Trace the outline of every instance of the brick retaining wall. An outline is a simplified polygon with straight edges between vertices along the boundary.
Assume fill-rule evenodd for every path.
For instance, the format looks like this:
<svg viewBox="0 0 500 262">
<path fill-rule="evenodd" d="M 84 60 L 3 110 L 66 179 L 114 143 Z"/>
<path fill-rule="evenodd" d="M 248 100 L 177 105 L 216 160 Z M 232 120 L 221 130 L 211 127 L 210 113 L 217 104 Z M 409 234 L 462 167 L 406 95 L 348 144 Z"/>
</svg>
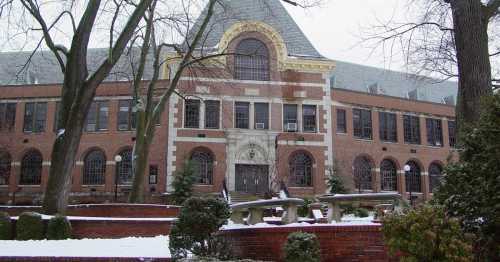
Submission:
<svg viewBox="0 0 500 262">
<path fill-rule="evenodd" d="M 260 260 L 283 261 L 283 255 L 282 248 L 289 234 L 298 231 L 313 233 L 317 236 L 320 243 L 321 251 L 322 261 L 357 261 L 361 262 L 366 261 L 372 262 L 385 261 L 391 261 L 388 255 L 382 239 L 381 226 L 377 225 L 347 226 L 323 225 L 325 226 L 291 227 L 249 228 L 241 229 L 230 229 L 220 232 L 231 244 L 232 249 L 236 256 L 244 258 L 248 258 Z"/>
</svg>

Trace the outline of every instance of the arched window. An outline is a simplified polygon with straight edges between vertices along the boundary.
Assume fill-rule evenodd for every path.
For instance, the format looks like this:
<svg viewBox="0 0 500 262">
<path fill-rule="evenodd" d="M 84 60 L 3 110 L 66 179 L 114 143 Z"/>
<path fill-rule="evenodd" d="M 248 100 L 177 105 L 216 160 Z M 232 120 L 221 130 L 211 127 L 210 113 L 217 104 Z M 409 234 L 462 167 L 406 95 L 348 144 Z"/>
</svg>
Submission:
<svg viewBox="0 0 500 262">
<path fill-rule="evenodd" d="M 359 156 L 355 159 L 353 167 L 353 176 L 355 184 L 356 189 L 358 189 L 358 191 L 367 190 L 372 190 L 372 185 L 373 165 L 372 163 L 367 157 L 363 156 Z"/>
<path fill-rule="evenodd" d="M 431 163 L 429 167 L 429 182 L 430 192 L 434 192 L 441 184 L 442 180 L 442 166 L 436 163 Z"/>
<path fill-rule="evenodd" d="M 396 191 L 397 189 L 397 168 L 393 161 L 392 161 L 388 159 L 384 159 L 381 163 L 380 167 L 381 183 L 381 190 L 384 191 Z"/>
<path fill-rule="evenodd" d="M 9 184 L 9 180 L 11 167 L 11 157 L 9 153 L 2 151 L 0 151 L 0 185 L 7 185 Z"/>
<path fill-rule="evenodd" d="M 249 38 L 241 41 L 236 48 L 235 63 L 234 68 L 235 78 L 243 80 L 254 80 L 267 81 L 270 79 L 269 64 L 269 53 L 267 48 L 265 44 L 258 40 L 253 38 Z"/>
<path fill-rule="evenodd" d="M 21 171 L 20 184 L 25 185 L 39 185 L 41 182 L 41 176 L 43 159 L 41 153 L 36 150 L 31 150 L 25 154 L 22 160 L 21 167 Z"/>
<path fill-rule="evenodd" d="M 106 163 L 106 158 L 104 152 L 98 149 L 96 149 L 87 153 L 84 159 L 83 176 L 83 185 L 97 185 L 104 184 L 105 179 Z"/>
<path fill-rule="evenodd" d="M 312 177 L 313 161 L 311 157 L 307 154 L 303 152 L 299 152 L 294 154 L 289 163 L 290 173 L 290 184 L 293 186 L 307 187 L 312 186 Z"/>
<path fill-rule="evenodd" d="M 414 161 L 409 161 L 405 164 L 410 167 L 410 171 L 405 172 L 405 177 L 406 191 L 409 192 L 421 192 L 421 169 L 419 165 Z"/>
<path fill-rule="evenodd" d="M 128 184 L 132 183 L 133 176 L 132 171 L 132 150 L 130 149 L 126 149 L 121 151 L 118 155 L 121 156 L 121 161 L 116 164 L 116 170 L 118 177 L 118 183 L 121 184 Z"/>
<path fill-rule="evenodd" d="M 193 166 L 194 171 L 197 183 L 202 184 L 212 184 L 213 178 L 213 169 L 214 159 L 211 153 L 202 150 L 198 150 L 193 152 L 190 159 Z"/>
</svg>

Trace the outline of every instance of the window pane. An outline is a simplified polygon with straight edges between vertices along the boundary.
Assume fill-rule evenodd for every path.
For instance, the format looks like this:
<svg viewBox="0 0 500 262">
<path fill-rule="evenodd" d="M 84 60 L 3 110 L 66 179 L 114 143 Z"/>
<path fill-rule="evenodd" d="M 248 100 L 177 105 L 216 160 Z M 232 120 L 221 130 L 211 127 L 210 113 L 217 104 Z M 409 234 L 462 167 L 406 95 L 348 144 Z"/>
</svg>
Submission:
<svg viewBox="0 0 500 262">
<path fill-rule="evenodd" d="M 353 109 L 353 122 L 354 136 L 358 138 L 368 139 L 372 139 L 372 129 L 371 112 L 370 110 L 360 109 Z"/>
<path fill-rule="evenodd" d="M 20 184 L 25 185 L 39 185 L 41 182 L 42 163 L 43 163 L 42 155 L 36 150 L 32 150 L 25 154 L 22 160 L 21 165 L 21 171 Z"/>
<path fill-rule="evenodd" d="M 45 129 L 45 125 L 47 109 L 47 103 L 43 102 L 45 103 L 36 103 L 35 125 L 34 133 L 35 132 L 43 132 Z"/>
<path fill-rule="evenodd" d="M 427 134 L 427 140 L 429 145 L 436 146 L 441 146 L 443 145 L 442 136 L 442 127 L 441 120 L 439 119 L 432 119 L 428 118 L 427 120 L 426 118 Z"/>
<path fill-rule="evenodd" d="M 86 156 L 84 160 L 83 177 L 83 185 L 95 185 L 104 184 L 105 178 L 106 164 L 106 160 L 105 156 L 103 152 L 99 150 L 90 151 Z"/>
<path fill-rule="evenodd" d="M 235 124 L 235 128 L 243 128 L 248 129 L 249 127 L 249 103 L 247 102 L 235 102 L 235 119 L 236 123 Z"/>
<path fill-rule="evenodd" d="M 104 102 L 99 102 L 99 107 L 98 118 L 99 116 L 98 130 L 107 130 L 108 120 L 108 111 L 109 113 L 108 102 L 106 101 Z"/>
<path fill-rule="evenodd" d="M 14 103 L 3 103 L 1 104 L 0 105 L 0 131 L 12 131 L 14 130 L 15 122 L 16 108 L 16 104 Z"/>
<path fill-rule="evenodd" d="M 92 102 L 92 103 L 87 114 L 85 127 L 86 125 L 86 131 L 96 131 L 97 129 L 97 116 L 98 106 L 96 102 Z"/>
<path fill-rule="evenodd" d="M 314 105 L 303 105 L 303 130 L 306 132 L 315 132 L 316 130 L 316 106 Z"/>
<path fill-rule="evenodd" d="M 405 115 L 404 118 L 404 137 L 405 143 L 416 144 L 420 144 L 420 122 L 419 117 L 415 116 Z"/>
<path fill-rule="evenodd" d="M 297 186 L 301 187 L 312 186 L 312 160 L 306 153 L 299 152 L 294 155 L 291 159 L 289 163 L 289 168 L 290 168 L 289 172 L 291 176 L 290 179 L 290 184 L 293 186 Z"/>
<path fill-rule="evenodd" d="M 24 132 L 33 132 L 34 117 L 35 111 L 35 103 L 26 103 L 25 105 L 24 124 L 24 129 L 23 127 Z"/>
<path fill-rule="evenodd" d="M 379 124 L 380 138 L 382 141 L 397 142 L 397 131 L 396 114 L 392 113 L 383 112 L 379 112 Z"/>
<path fill-rule="evenodd" d="M 218 101 L 206 101 L 205 104 L 205 128 L 210 129 L 218 129 L 219 127 L 219 118 L 220 102 Z"/>
<path fill-rule="evenodd" d="M 265 81 L 269 80 L 270 76 L 269 71 L 269 57 L 267 48 L 264 43 L 256 39 L 246 39 L 241 41 L 236 48 L 235 64 L 234 71 L 236 79 L 249 80 L 258 80 Z"/>
<path fill-rule="evenodd" d="M 448 121 L 448 125 L 449 139 L 449 143 L 450 147 L 455 147 L 456 145 L 456 125 L 455 121 Z"/>
<path fill-rule="evenodd" d="M 287 131 L 291 131 L 293 132 L 297 131 L 298 118 L 297 113 L 298 115 L 297 109 L 297 105 L 289 104 L 284 104 L 283 106 L 284 118 L 283 116 L 284 124 L 283 130 Z M 295 129 L 293 129 L 291 124 L 295 124 Z"/>
<path fill-rule="evenodd" d="M 121 156 L 122 160 L 116 164 L 119 180 L 119 184 L 128 184 L 132 183 L 132 151 L 129 149 L 120 152 L 119 155 Z"/>
<path fill-rule="evenodd" d="M 347 133 L 346 122 L 346 111 L 343 109 L 337 109 L 337 132 L 342 133 Z"/>
<path fill-rule="evenodd" d="M 255 110 L 255 129 L 268 129 L 269 127 L 269 107 L 268 103 L 256 103 L 254 104 Z"/>
<path fill-rule="evenodd" d="M 196 182 L 200 184 L 212 184 L 213 174 L 213 164 L 214 160 L 211 154 L 207 152 L 199 151 L 195 151 L 191 156 L 191 162 L 195 174 Z"/>
<path fill-rule="evenodd" d="M 200 101 L 198 100 L 186 100 L 185 103 L 185 128 L 199 128 L 199 121 Z"/>
<path fill-rule="evenodd" d="M 130 122 L 131 104 L 132 100 L 120 100 L 118 104 L 118 118 L 117 120 L 118 130 L 130 130 L 131 128 Z"/>
</svg>

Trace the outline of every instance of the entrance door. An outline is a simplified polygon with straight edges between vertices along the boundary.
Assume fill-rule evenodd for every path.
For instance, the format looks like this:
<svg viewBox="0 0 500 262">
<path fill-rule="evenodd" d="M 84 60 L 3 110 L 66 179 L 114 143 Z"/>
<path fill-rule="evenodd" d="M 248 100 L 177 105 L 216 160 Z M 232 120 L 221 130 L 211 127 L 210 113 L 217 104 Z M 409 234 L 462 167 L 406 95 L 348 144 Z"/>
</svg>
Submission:
<svg viewBox="0 0 500 262">
<path fill-rule="evenodd" d="M 235 169 L 237 170 L 235 175 L 236 179 L 236 191 L 241 192 L 247 193 L 254 194 L 264 193 L 268 191 L 268 165 L 255 165 L 237 164 Z"/>
</svg>

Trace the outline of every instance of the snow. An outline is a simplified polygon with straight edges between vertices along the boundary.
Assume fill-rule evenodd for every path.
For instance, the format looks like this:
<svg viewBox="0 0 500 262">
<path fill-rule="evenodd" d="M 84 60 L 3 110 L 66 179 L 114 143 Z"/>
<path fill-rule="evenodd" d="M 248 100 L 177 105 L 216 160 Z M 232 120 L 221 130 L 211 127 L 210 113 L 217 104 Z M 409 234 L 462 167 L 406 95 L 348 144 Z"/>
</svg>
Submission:
<svg viewBox="0 0 500 262">
<path fill-rule="evenodd" d="M 4 240 L 0 240 L 0 256 L 21 257 L 38 257 L 42 256 L 49 257 L 113 257 L 156 258 L 170 258 L 170 254 L 168 246 L 168 236 L 158 236 L 154 237 L 132 237 L 117 239 L 84 239 L 78 240 L 74 239 L 64 240 L 32 240 L 26 241 Z"/>
<path fill-rule="evenodd" d="M 57 133 L 56 139 L 60 138 L 61 137 L 65 134 L 65 129 L 59 129 Z"/>
</svg>

